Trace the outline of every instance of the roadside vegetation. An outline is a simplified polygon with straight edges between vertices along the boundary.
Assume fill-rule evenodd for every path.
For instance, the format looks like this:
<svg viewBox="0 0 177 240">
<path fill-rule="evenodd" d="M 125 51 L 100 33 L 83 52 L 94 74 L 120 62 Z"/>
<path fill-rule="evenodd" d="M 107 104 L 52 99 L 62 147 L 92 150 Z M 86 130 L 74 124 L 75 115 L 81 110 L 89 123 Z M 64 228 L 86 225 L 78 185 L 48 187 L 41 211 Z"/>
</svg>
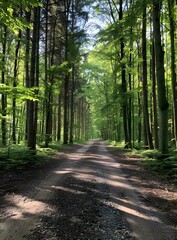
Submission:
<svg viewBox="0 0 177 240">
<path fill-rule="evenodd" d="M 0 169 L 3 170 L 22 170 L 30 167 L 36 167 L 43 164 L 51 159 L 51 156 L 61 149 L 61 144 L 57 143 L 51 143 L 48 148 L 42 146 L 38 146 L 35 151 L 29 150 L 27 147 L 18 145 L 11 145 L 7 147 L 1 148 L 0 149 Z"/>
<path fill-rule="evenodd" d="M 157 150 L 140 150 L 138 154 L 142 157 L 142 163 L 147 170 L 158 176 L 163 180 L 177 184 L 177 158 L 176 151 L 172 150 L 168 152 L 170 153 L 167 155 L 163 155 Z"/>
<path fill-rule="evenodd" d="M 155 149 L 143 149 L 143 146 L 141 146 L 137 145 L 137 148 L 129 149 L 125 149 L 124 144 L 124 142 L 122 142 L 118 143 L 114 141 L 110 142 L 109 141 L 108 144 L 114 147 L 116 151 L 124 151 L 127 156 L 131 159 L 132 158 L 136 158 L 145 169 L 150 172 L 154 175 L 159 177 L 162 180 L 167 181 L 171 183 L 177 184 L 177 152 L 175 148 L 170 148 L 169 153 L 167 154 L 162 154 L 159 150 Z"/>
</svg>

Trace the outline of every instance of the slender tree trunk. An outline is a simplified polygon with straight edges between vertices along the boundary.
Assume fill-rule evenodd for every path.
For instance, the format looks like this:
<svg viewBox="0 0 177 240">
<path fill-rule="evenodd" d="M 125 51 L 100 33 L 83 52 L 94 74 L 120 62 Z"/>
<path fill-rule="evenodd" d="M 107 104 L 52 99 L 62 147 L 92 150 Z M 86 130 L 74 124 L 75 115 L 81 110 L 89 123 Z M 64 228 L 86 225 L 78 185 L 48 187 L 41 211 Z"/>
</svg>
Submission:
<svg viewBox="0 0 177 240">
<path fill-rule="evenodd" d="M 129 97 L 128 112 L 128 128 L 129 134 L 128 132 L 129 138 L 129 145 L 131 149 L 132 147 L 132 99 L 130 95 Z M 129 73 L 129 89 L 131 92 L 132 88 L 131 83 L 132 77 L 131 73 Z M 130 62 L 130 66 L 131 64 L 132 57 L 131 53 L 129 57 Z"/>
<path fill-rule="evenodd" d="M 41 130 L 41 142 L 45 141 L 45 136 L 46 138 L 45 133 L 45 111 L 46 105 L 45 107 L 45 102 L 43 102 L 42 107 L 42 115 Z"/>
<path fill-rule="evenodd" d="M 69 121 L 68 117 L 69 111 L 69 74 L 66 74 L 64 82 L 64 112 L 63 129 L 63 144 L 67 144 L 68 143 L 69 125 Z M 69 15 L 68 17 L 69 11 L 69 3 L 67 2 L 65 2 L 65 13 L 66 11 L 65 18 L 65 51 L 65 61 L 68 61 L 68 27 Z"/>
<path fill-rule="evenodd" d="M 132 105 L 133 100 L 131 96 L 129 96 L 129 100 L 128 115 L 128 122 L 129 138 L 130 146 L 132 149 L 132 131 L 133 127 L 132 129 L 133 121 L 131 120 L 133 120 L 132 116 L 133 110 L 132 112 L 133 108 L 133 103 Z M 130 40 L 130 49 L 129 60 L 129 64 L 130 70 L 133 66 L 132 59 L 132 56 L 133 42 L 134 41 Z M 129 73 L 129 89 L 131 92 L 132 88 L 132 75 L 133 74 Z M 130 30 L 130 36 L 132 36 L 133 32 L 133 28 L 131 25 Z"/>
<path fill-rule="evenodd" d="M 145 136 L 147 139 L 148 145 L 151 150 L 153 147 L 152 138 L 152 134 L 150 130 L 149 121 L 148 103 L 148 93 L 147 76 L 147 55 L 146 38 L 146 7 L 144 7 L 143 12 L 143 21 L 142 38 L 142 49 L 143 67 L 143 106 L 144 117 L 145 131 Z"/>
<path fill-rule="evenodd" d="M 141 122 L 142 115 L 142 111 L 141 100 L 141 96 L 139 92 L 138 95 L 138 143 L 140 144 L 142 140 L 142 120 Z"/>
<path fill-rule="evenodd" d="M 162 1 L 159 1 L 153 0 L 153 25 L 154 43 L 155 51 L 156 67 L 157 87 L 158 97 L 159 117 L 159 149 L 163 154 L 168 153 L 168 108 L 169 106 L 166 95 L 165 77 L 164 68 L 164 53 L 162 47 L 160 25 L 160 14 Z"/>
<path fill-rule="evenodd" d="M 135 99 L 133 96 L 132 103 L 132 138 L 133 144 L 132 145 L 134 149 L 135 146 L 135 109 L 134 105 L 135 101 Z M 133 90 L 134 88 L 135 82 L 135 78 L 133 74 Z"/>
<path fill-rule="evenodd" d="M 75 80 L 75 67 L 73 62 L 72 67 L 72 80 L 71 85 L 72 83 L 71 90 L 71 99 L 70 103 L 71 101 L 70 106 L 70 141 L 69 141 L 72 145 L 73 143 L 73 136 L 74 120 L 74 92 L 75 86 L 74 88 L 75 82 L 74 84 Z"/>
<path fill-rule="evenodd" d="M 142 100 L 141 94 L 142 96 L 142 92 L 140 90 L 138 93 L 138 118 L 137 122 L 138 128 L 138 144 L 140 144 L 142 140 L 142 102 L 141 98 Z M 141 67 L 139 62 L 138 64 L 138 88 L 139 90 L 141 79 Z M 140 39 L 137 40 L 138 55 L 139 59 L 141 57 L 140 46 Z"/>
<path fill-rule="evenodd" d="M 53 135 L 53 141 L 55 141 L 56 143 L 57 139 L 57 109 L 55 105 L 53 112 L 53 119 L 52 117 L 53 121 L 52 123 Z"/>
<path fill-rule="evenodd" d="M 63 144 L 67 144 L 68 142 L 68 126 L 69 128 L 68 124 L 69 126 L 68 117 L 68 99 L 69 83 L 69 77 L 68 73 L 65 77 L 64 90 L 64 124 L 63 122 L 64 126 L 63 139 Z"/>
<path fill-rule="evenodd" d="M 85 137 L 85 99 L 83 96 L 82 101 L 82 140 L 85 140 L 84 135 Z M 112 125 L 113 127 L 113 124 Z"/>
<path fill-rule="evenodd" d="M 176 68 L 175 57 L 176 53 L 175 44 L 175 24 L 174 7 L 175 1 L 173 0 L 168 0 L 168 9 L 169 13 L 170 27 L 170 32 L 171 50 L 171 74 L 172 84 L 173 102 L 173 109 L 174 127 L 174 134 L 176 146 L 177 149 L 177 90 L 176 73 Z"/>
<path fill-rule="evenodd" d="M 153 109 L 153 118 L 154 122 L 153 126 L 154 140 L 154 144 L 156 149 L 160 148 L 159 147 L 158 130 L 158 122 L 157 109 L 157 105 L 156 88 L 156 79 L 155 72 L 156 74 L 155 67 L 155 60 L 154 43 L 154 39 L 152 39 L 152 60 L 151 64 L 152 72 L 152 97 L 153 101 L 152 105 Z"/>
<path fill-rule="evenodd" d="M 124 40 L 122 36 L 121 38 L 121 56 L 122 64 L 121 68 L 122 68 L 121 72 L 122 82 L 122 104 L 123 118 L 124 134 L 124 138 L 126 147 L 129 147 L 130 143 L 129 141 L 128 130 L 127 112 L 127 101 L 126 97 L 127 87 L 126 79 L 125 64 L 123 60 L 124 60 Z M 119 20 L 121 21 L 123 18 L 123 2 L 124 1 L 120 0 Z"/>
<path fill-rule="evenodd" d="M 2 94 L 1 107 L 2 105 L 2 119 L 1 123 L 2 135 L 2 145 L 5 146 L 6 146 L 7 142 L 7 134 L 6 117 L 6 112 L 7 102 L 7 98 L 6 94 Z M 7 28 L 4 24 L 4 33 L 3 37 L 2 52 L 2 67 L 3 67 L 1 75 L 2 80 L 2 84 L 5 84 L 5 76 L 6 60 L 6 56 L 5 58 L 6 54 L 7 42 Z"/>
<path fill-rule="evenodd" d="M 14 78 L 13 87 L 16 87 L 17 85 L 17 81 L 16 77 L 17 79 L 18 65 L 18 56 L 20 48 L 21 40 L 21 30 L 19 30 L 17 43 L 15 51 L 15 55 L 14 70 Z M 12 103 L 13 111 L 13 115 L 12 132 L 12 140 L 15 145 L 16 143 L 16 97 L 14 97 Z"/>
<path fill-rule="evenodd" d="M 30 86 L 29 66 L 30 56 L 30 30 L 28 27 L 26 30 L 26 41 L 25 58 L 25 73 L 26 83 L 26 87 L 29 88 Z M 25 140 L 27 140 L 28 136 L 28 128 L 29 120 L 28 120 L 30 116 L 29 105 L 29 100 L 27 100 L 26 105 L 27 105 L 26 118 L 26 133 Z M 26 21 L 29 22 L 30 22 L 31 15 L 31 11 L 27 12 L 26 13 Z"/>
<path fill-rule="evenodd" d="M 52 112 L 53 94 L 52 89 L 54 78 L 54 74 L 51 75 L 49 81 L 50 86 L 51 87 L 47 88 L 47 92 L 46 93 L 48 97 L 46 101 L 46 145 L 47 148 L 49 143 L 52 139 L 52 124 L 53 120 L 52 116 Z M 54 60 L 55 42 L 55 27 L 56 25 L 54 23 L 53 30 L 53 36 L 52 43 L 51 56 L 50 66 L 51 68 L 54 64 Z"/>
<path fill-rule="evenodd" d="M 37 37 L 36 46 L 36 70 L 35 75 L 36 73 L 35 80 L 35 87 L 39 88 L 39 49 L 40 45 L 39 47 L 40 37 L 40 7 L 38 7 L 37 10 L 37 27 L 36 36 L 37 34 L 36 39 Z M 35 131 L 34 138 L 34 142 L 36 143 L 37 132 L 38 124 L 37 126 L 38 114 L 38 101 L 35 101 L 34 104 L 34 130 L 35 128 L 34 133 Z M 37 95 L 38 95 L 38 91 L 36 88 L 35 93 Z"/>
<path fill-rule="evenodd" d="M 58 97 L 58 128 L 57 137 L 57 141 L 60 141 L 61 139 L 61 92 Z"/>
<path fill-rule="evenodd" d="M 45 25 L 45 94 L 47 97 L 45 101 L 46 115 L 45 141 L 45 147 L 48 147 L 51 140 L 52 128 L 51 129 L 52 121 L 52 108 L 51 104 L 52 100 L 52 81 L 53 80 L 49 79 L 48 72 L 48 67 L 50 67 L 53 63 L 53 51 L 51 52 L 52 56 L 49 62 L 49 59 L 48 61 L 49 52 L 50 48 L 49 43 L 51 43 L 52 39 L 51 38 L 53 37 L 49 36 L 48 35 L 49 17 L 48 13 L 49 9 L 49 0 L 47 0 L 46 5 L 45 14 L 46 12 L 45 18 L 46 16 Z M 50 39 L 50 42 L 49 41 Z"/>
<path fill-rule="evenodd" d="M 29 87 L 34 87 L 36 84 L 36 75 L 37 53 L 37 45 L 38 47 L 37 41 L 39 40 L 38 37 L 38 27 L 39 29 L 38 22 L 39 14 L 38 9 L 36 6 L 34 9 L 33 29 L 32 43 L 31 56 L 30 76 Z M 36 118 L 35 111 L 35 105 L 34 101 L 29 100 L 28 102 L 28 106 L 27 111 L 28 111 L 27 128 L 27 145 L 29 149 L 35 150 L 36 148 L 36 121 L 35 116 Z"/>
<path fill-rule="evenodd" d="M 78 140 L 82 139 L 81 138 L 81 98 L 79 98 L 78 107 Z"/>
<path fill-rule="evenodd" d="M 45 147 L 48 147 L 50 142 L 52 139 L 51 140 L 52 132 L 52 95 L 51 90 L 47 90 L 49 91 L 47 95 L 48 97 L 48 98 L 46 102 L 46 134 L 45 143 Z"/>
</svg>

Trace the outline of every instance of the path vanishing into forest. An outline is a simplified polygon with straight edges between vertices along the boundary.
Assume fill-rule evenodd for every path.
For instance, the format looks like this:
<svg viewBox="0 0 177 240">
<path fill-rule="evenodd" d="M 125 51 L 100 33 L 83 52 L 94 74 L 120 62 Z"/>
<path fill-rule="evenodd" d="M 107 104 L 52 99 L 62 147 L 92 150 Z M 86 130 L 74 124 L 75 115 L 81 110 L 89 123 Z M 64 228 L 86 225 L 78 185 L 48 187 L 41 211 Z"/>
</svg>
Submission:
<svg viewBox="0 0 177 240">
<path fill-rule="evenodd" d="M 135 239 L 142 240 L 173 240 L 177 239 L 177 196 L 176 189 L 169 185 L 162 184 L 149 173 L 145 172 L 139 163 L 139 159 L 135 158 L 128 158 L 123 152 L 117 151 L 110 147 L 106 147 L 104 141 L 91 141 L 86 144 L 65 148 L 64 152 L 60 152 L 56 154 L 53 160 L 44 166 L 37 169 L 31 169 L 23 173 L 7 174 L 6 180 L 3 180 L 1 175 L 0 194 L 1 205 L 0 208 L 0 240 L 19 240 L 23 239 L 32 240 L 55 240 L 59 239 L 64 240 L 80 239 L 101 240 L 120 240 L 118 239 L 131 240 Z"/>
</svg>

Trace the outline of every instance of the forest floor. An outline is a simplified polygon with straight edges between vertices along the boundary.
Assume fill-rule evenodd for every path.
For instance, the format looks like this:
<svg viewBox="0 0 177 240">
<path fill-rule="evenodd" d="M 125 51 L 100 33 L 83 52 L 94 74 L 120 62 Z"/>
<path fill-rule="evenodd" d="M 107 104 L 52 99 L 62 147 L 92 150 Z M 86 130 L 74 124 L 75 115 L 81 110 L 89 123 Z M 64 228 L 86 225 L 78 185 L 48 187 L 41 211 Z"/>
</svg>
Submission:
<svg viewBox="0 0 177 240">
<path fill-rule="evenodd" d="M 92 141 L 85 145 L 76 145 L 64 148 L 64 152 L 59 152 L 48 162 L 41 166 L 22 171 L 1 173 L 0 178 L 0 240 L 73 240 L 79 240 L 83 239 L 92 240 L 131 240 L 135 239 L 140 240 L 177 240 L 177 190 L 174 185 L 162 182 L 160 178 L 156 177 L 143 168 L 140 157 L 128 157 L 126 153 L 115 148 L 106 146 L 104 142 L 98 141 Z"/>
</svg>

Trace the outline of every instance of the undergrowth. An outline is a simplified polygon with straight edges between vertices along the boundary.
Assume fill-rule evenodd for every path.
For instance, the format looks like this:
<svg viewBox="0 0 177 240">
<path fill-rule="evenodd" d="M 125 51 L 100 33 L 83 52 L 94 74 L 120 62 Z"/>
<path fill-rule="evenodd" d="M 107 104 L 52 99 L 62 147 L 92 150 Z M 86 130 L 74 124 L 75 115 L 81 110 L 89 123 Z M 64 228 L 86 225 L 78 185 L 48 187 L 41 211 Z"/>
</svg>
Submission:
<svg viewBox="0 0 177 240">
<path fill-rule="evenodd" d="M 171 154 L 167 157 L 165 159 L 163 155 L 162 159 L 160 156 L 161 156 L 159 152 L 158 154 L 152 157 L 152 154 L 150 158 L 149 157 L 145 157 L 142 161 L 142 162 L 147 169 L 151 171 L 156 175 L 160 176 L 161 178 L 170 182 L 177 183 L 177 156 L 173 154 Z M 145 154 L 141 156 L 146 156 L 146 154 Z"/>
<path fill-rule="evenodd" d="M 165 155 L 160 152 L 161 151 L 155 150 L 148 150 L 141 148 L 137 148 L 139 149 L 133 149 L 130 151 L 125 150 L 127 155 L 128 154 L 131 158 L 131 156 L 135 157 L 138 156 L 141 160 L 142 163 L 146 169 L 151 172 L 155 175 L 159 176 L 163 180 L 177 184 L 177 155 L 176 150 L 172 149 L 169 150 L 169 154 Z M 110 144 L 118 149 L 122 149 L 124 144 L 120 143 L 114 142 L 109 142 Z"/>
<path fill-rule="evenodd" d="M 37 147 L 35 151 L 29 149 L 23 145 L 10 145 L 7 147 L 0 148 L 0 170 L 19 170 L 31 167 L 36 167 L 36 166 L 44 164 L 45 162 L 50 160 L 52 155 L 53 155 L 57 152 L 60 152 L 64 150 L 67 151 L 66 149 L 70 146 L 74 146 L 71 144 L 64 145 L 60 142 L 50 142 L 49 147 L 46 148 L 44 143 L 38 146 Z"/>
<path fill-rule="evenodd" d="M 141 163 L 142 162 L 145 168 L 152 172 L 153 174 L 158 176 L 162 179 L 173 183 L 177 183 L 177 158 L 176 153 L 172 150 L 168 153 L 170 154 L 163 154 L 157 150 L 132 150 L 130 154 L 131 155 L 138 155 L 143 158 L 142 159 Z"/>
<path fill-rule="evenodd" d="M 50 156 L 60 149 L 61 145 L 62 144 L 53 144 L 53 143 L 47 148 L 39 146 L 38 146 L 36 150 L 29 150 L 27 147 L 19 145 L 11 145 L 5 148 L 0 148 L 0 170 L 1 170 L 22 169 L 43 164 L 45 161 L 49 160 Z"/>
</svg>

